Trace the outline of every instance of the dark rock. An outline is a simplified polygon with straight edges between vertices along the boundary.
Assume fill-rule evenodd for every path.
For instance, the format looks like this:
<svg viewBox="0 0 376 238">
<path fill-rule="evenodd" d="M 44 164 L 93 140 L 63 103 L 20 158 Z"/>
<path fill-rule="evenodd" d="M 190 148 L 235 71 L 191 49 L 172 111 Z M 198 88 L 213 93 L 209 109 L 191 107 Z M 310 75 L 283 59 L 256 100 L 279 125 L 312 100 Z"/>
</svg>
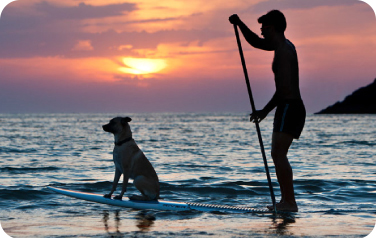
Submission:
<svg viewBox="0 0 376 238">
<path fill-rule="evenodd" d="M 344 99 L 344 101 L 335 103 L 335 104 L 324 109 L 314 114 L 376 114 L 376 78 L 373 83 L 365 87 L 360 88 Z"/>
</svg>

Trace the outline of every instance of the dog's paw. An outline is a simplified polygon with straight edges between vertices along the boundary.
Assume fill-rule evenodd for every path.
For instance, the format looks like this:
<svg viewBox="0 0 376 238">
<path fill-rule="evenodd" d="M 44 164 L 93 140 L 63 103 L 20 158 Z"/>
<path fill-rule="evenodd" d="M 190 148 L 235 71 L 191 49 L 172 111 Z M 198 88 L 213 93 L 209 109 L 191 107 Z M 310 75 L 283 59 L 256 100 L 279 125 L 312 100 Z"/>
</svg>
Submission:
<svg viewBox="0 0 376 238">
<path fill-rule="evenodd" d="M 102 197 L 107 198 L 111 198 L 112 194 L 106 194 Z"/>
<path fill-rule="evenodd" d="M 114 196 L 114 199 L 118 200 L 122 200 L 122 196 L 118 195 L 119 196 Z"/>
</svg>

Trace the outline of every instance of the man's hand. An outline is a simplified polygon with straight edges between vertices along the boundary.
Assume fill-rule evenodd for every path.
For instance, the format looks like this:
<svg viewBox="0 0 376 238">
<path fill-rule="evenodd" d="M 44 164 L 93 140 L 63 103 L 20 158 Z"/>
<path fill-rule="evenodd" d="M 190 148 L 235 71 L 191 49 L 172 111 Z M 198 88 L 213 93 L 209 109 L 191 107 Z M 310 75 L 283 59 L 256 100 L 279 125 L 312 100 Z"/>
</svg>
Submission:
<svg viewBox="0 0 376 238">
<path fill-rule="evenodd" d="M 256 123 L 256 122 L 260 123 L 267 115 L 268 113 L 263 110 L 259 110 L 257 111 L 256 111 L 251 114 L 250 115 L 250 121 Z"/>
<path fill-rule="evenodd" d="M 229 19 L 230 23 L 235 25 L 239 25 L 239 24 L 241 21 L 238 15 L 236 14 L 234 14 L 230 16 Z"/>
</svg>

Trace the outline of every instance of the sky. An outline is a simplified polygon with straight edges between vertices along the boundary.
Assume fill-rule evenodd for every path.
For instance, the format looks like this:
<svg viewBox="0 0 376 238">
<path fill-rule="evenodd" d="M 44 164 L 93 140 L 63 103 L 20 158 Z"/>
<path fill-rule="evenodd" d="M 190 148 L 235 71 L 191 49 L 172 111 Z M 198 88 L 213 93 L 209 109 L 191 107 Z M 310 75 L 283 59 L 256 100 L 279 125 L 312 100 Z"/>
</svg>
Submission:
<svg viewBox="0 0 376 238">
<path fill-rule="evenodd" d="M 251 112 L 250 105 L 233 27 L 227 18 L 235 12 L 256 33 L 261 36 L 260 27 L 257 18 L 273 9 L 279 9 L 285 14 L 287 21 L 286 37 L 296 45 L 300 69 L 300 89 L 308 113 L 314 113 L 344 98 L 355 90 L 373 82 L 376 77 L 376 21 L 375 12 L 367 3 L 357 0 L 157 0 L 17 0 L 7 5 L 1 14 L 0 25 L 0 113 L 98 113 L 179 112 Z M 275 90 L 273 74 L 271 68 L 273 53 L 252 48 L 241 38 L 256 108 L 261 109 L 270 100 Z"/>
</svg>

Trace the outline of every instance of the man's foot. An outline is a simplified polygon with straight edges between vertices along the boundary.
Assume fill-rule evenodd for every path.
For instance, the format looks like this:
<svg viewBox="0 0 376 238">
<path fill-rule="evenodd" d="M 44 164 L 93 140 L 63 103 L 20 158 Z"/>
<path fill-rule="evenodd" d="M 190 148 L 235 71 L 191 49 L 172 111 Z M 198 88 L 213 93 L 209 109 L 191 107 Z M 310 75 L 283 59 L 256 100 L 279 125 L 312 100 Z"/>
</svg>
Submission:
<svg viewBox="0 0 376 238">
<path fill-rule="evenodd" d="M 276 203 L 276 207 L 277 206 L 281 203 L 284 203 L 284 201 L 282 198 L 280 201 Z M 274 206 L 272 205 L 266 207 L 270 210 L 274 210 Z"/>
<path fill-rule="evenodd" d="M 267 209 L 272 210 L 274 210 L 274 206 L 272 205 L 268 206 L 267 205 Z M 281 203 L 279 202 L 280 203 L 276 203 L 276 207 Z"/>
<path fill-rule="evenodd" d="M 277 211 L 294 212 L 298 212 L 298 208 L 296 204 L 297 203 L 280 202 L 282 203 L 277 203 L 276 206 Z M 266 207 L 270 210 L 274 210 L 274 207 L 272 206 L 268 206 Z"/>
</svg>

